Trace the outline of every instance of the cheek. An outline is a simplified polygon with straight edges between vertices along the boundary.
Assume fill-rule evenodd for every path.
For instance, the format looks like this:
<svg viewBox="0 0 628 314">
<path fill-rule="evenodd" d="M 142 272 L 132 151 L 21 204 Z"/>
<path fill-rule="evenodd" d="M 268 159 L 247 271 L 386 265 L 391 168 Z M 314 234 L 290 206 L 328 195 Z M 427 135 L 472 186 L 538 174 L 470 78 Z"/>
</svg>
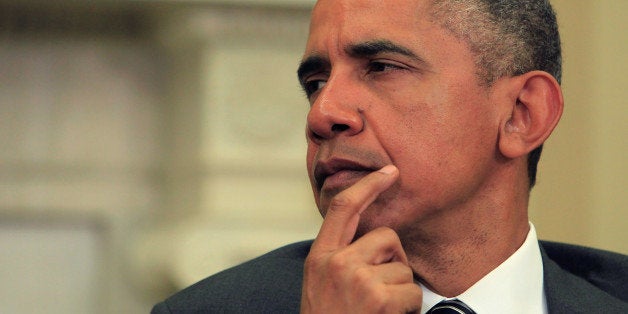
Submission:
<svg viewBox="0 0 628 314">
<path fill-rule="evenodd" d="M 308 144 L 306 158 L 306 164 L 308 176 L 313 193 L 316 204 L 319 205 L 319 193 L 316 187 L 313 176 L 313 170 L 315 157 L 318 151 L 318 146 L 308 141 Z"/>
<path fill-rule="evenodd" d="M 315 144 L 310 141 L 307 142 L 306 160 L 306 164 L 308 175 L 312 180 L 314 163 L 319 150 L 319 146 Z"/>
<path fill-rule="evenodd" d="M 468 175 L 474 172 L 476 167 L 481 168 L 493 156 L 497 139 L 497 133 L 489 106 L 480 99 L 469 99 L 469 101 L 420 103 L 407 106 L 395 127 L 396 132 L 389 135 L 387 148 L 393 160 L 400 168 L 402 179 L 407 190 L 413 190 L 417 188 L 424 192 L 436 194 L 443 192 L 441 190 L 459 180 L 460 176 Z"/>
</svg>

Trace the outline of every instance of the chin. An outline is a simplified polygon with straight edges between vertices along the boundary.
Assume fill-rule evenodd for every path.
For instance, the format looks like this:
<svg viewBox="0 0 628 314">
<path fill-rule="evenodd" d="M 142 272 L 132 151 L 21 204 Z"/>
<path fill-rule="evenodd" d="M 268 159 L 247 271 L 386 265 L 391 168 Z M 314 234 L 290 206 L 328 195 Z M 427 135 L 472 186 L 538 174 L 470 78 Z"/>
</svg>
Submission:
<svg viewBox="0 0 628 314">
<path fill-rule="evenodd" d="M 373 215 L 367 215 L 363 214 L 355 234 L 354 241 L 359 238 L 371 231 L 383 227 L 392 229 L 397 232 L 398 223 L 391 217 L 382 217 L 378 215 L 377 216 Z"/>
</svg>

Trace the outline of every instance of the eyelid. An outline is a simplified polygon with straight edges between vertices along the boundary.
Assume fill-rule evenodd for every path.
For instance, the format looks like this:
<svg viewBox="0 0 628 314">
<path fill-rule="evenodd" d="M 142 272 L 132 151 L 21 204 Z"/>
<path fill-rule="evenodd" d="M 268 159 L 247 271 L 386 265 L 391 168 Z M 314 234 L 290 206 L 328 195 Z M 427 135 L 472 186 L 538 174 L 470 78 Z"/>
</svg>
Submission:
<svg viewBox="0 0 628 314">
<path fill-rule="evenodd" d="M 310 84 L 320 82 L 324 82 L 326 83 L 328 79 L 327 76 L 314 75 L 306 77 L 303 82 L 303 86 L 306 88 L 310 86 Z"/>
<path fill-rule="evenodd" d="M 314 73 L 310 73 L 305 76 L 304 75 L 303 82 L 305 83 L 309 82 L 313 80 L 326 80 L 329 75 L 329 73 L 325 72 L 312 72 Z"/>
<path fill-rule="evenodd" d="M 320 84 L 320 82 L 325 82 L 326 84 L 329 74 L 324 72 L 318 72 L 320 73 L 315 73 L 309 74 L 305 76 L 304 77 L 302 81 L 302 85 L 307 97 L 311 99 L 312 95 L 319 91 L 322 87 L 319 88 L 315 90 L 310 90 L 311 84 L 315 83 Z"/>
<path fill-rule="evenodd" d="M 373 59 L 369 60 L 364 70 L 364 75 L 383 75 L 390 72 L 397 71 L 404 71 L 412 69 L 407 65 L 405 63 L 389 59 L 379 58 L 377 59 Z"/>
<path fill-rule="evenodd" d="M 390 59 L 379 58 L 377 59 L 373 59 L 369 61 L 369 65 L 376 64 L 383 64 L 389 66 L 406 69 L 411 68 L 411 67 L 406 64 L 402 62 Z"/>
</svg>

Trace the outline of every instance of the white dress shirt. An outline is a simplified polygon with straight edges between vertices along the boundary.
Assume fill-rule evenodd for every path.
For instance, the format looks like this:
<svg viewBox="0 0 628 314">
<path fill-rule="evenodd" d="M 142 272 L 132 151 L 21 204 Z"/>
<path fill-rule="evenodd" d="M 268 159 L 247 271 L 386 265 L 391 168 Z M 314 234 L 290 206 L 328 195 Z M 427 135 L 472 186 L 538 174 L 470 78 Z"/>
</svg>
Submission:
<svg viewBox="0 0 628 314">
<path fill-rule="evenodd" d="M 530 229 L 525 241 L 520 248 L 501 264 L 461 294 L 451 299 L 459 299 L 465 303 L 478 314 L 506 313 L 511 314 L 548 314 L 543 284 L 543 265 L 539 246 L 534 226 L 530 222 Z M 435 293 L 419 283 L 423 291 L 423 299 L 421 313 L 425 313 L 435 305 L 446 298 Z"/>
</svg>

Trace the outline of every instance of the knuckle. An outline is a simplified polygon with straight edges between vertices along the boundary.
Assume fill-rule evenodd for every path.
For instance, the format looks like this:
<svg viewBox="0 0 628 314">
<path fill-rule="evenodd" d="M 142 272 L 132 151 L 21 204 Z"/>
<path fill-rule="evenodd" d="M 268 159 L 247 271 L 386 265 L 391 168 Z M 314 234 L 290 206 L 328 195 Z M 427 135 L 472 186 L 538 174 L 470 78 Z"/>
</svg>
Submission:
<svg viewBox="0 0 628 314">
<path fill-rule="evenodd" d="M 319 277 L 320 269 L 315 263 L 308 262 L 307 259 L 304 264 L 303 275 L 303 281 L 304 283 L 308 281 L 317 281 L 316 277 Z"/>
<path fill-rule="evenodd" d="M 372 282 L 373 276 L 372 272 L 366 267 L 360 267 L 355 270 L 355 271 L 353 275 L 353 282 L 357 285 L 362 286 L 366 286 Z"/>
<path fill-rule="evenodd" d="M 382 289 L 370 289 L 368 295 L 368 307 L 374 311 L 372 312 L 379 313 L 384 313 L 388 312 L 389 306 L 389 299 L 387 293 Z"/>
<path fill-rule="evenodd" d="M 403 268 L 405 272 L 406 280 L 409 282 L 414 282 L 414 274 L 413 270 L 409 267 L 400 263 Z M 419 286 L 420 285 L 415 285 L 416 287 L 419 291 L 421 290 Z"/>
<path fill-rule="evenodd" d="M 384 238 L 389 239 L 392 241 L 399 241 L 399 237 L 397 233 L 392 229 L 388 227 L 380 227 L 375 230 L 378 234 L 380 236 Z"/>
<path fill-rule="evenodd" d="M 348 265 L 347 259 L 346 259 L 344 255 L 340 253 L 337 253 L 330 256 L 327 262 L 329 270 L 332 273 L 341 273 L 345 271 Z"/>
<path fill-rule="evenodd" d="M 413 294 L 418 296 L 417 300 L 418 298 L 419 300 L 422 296 L 423 292 L 419 285 L 413 285 L 411 286 L 412 292 Z"/>
<path fill-rule="evenodd" d="M 414 283 L 414 274 L 411 268 L 408 266 L 400 262 L 391 262 L 390 264 L 394 266 L 394 271 L 397 275 L 398 273 L 398 278 L 400 278 L 400 282 Z M 418 285 L 415 286 L 419 287 Z"/>
<path fill-rule="evenodd" d="M 304 267 L 307 268 L 319 268 L 324 261 L 325 257 L 325 255 L 318 253 L 320 254 L 315 254 L 314 252 L 310 252 L 307 256 L 304 262 Z"/>
</svg>

